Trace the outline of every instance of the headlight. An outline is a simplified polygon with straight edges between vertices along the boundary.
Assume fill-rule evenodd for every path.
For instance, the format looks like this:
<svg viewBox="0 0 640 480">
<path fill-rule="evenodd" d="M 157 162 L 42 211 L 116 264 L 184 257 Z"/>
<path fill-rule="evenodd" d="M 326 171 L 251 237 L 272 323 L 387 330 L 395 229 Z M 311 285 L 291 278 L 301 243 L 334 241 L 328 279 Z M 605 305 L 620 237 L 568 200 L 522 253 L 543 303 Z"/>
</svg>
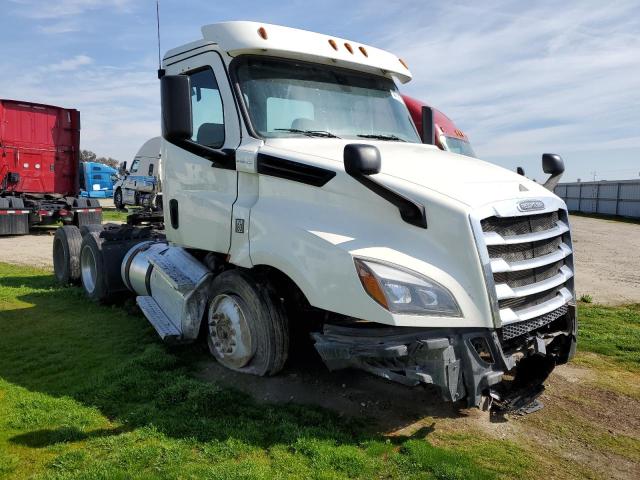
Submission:
<svg viewBox="0 0 640 480">
<path fill-rule="evenodd" d="M 373 299 L 385 308 L 393 313 L 461 317 L 461 311 L 451 292 L 443 286 L 431 279 L 412 271 L 371 260 L 366 260 L 355 258 L 355 263 L 357 272 L 365 290 Z"/>
</svg>

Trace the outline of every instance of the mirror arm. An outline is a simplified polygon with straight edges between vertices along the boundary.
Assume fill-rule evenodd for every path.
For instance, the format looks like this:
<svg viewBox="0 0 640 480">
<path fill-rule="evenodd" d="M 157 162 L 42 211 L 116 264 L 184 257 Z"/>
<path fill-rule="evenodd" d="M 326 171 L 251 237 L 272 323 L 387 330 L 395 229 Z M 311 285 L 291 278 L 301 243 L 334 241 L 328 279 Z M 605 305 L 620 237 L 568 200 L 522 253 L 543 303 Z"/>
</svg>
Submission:
<svg viewBox="0 0 640 480">
<path fill-rule="evenodd" d="M 411 199 L 366 175 L 361 173 L 347 173 L 364 186 L 373 192 L 398 208 L 402 219 L 406 222 L 415 226 L 426 229 L 427 227 L 427 222 L 425 208 L 422 204 L 416 202 Z"/>
<path fill-rule="evenodd" d="M 559 173 L 555 174 L 552 174 L 543 185 L 546 188 L 552 192 L 554 192 L 555 189 L 561 178 L 563 174 L 564 173 Z"/>
<path fill-rule="evenodd" d="M 195 155 L 202 157 L 211 162 L 212 167 L 232 170 L 236 170 L 235 159 L 235 150 L 231 149 L 216 149 L 203 145 L 197 143 L 189 139 L 185 139 L 181 140 L 167 140 L 171 143 Z"/>
</svg>

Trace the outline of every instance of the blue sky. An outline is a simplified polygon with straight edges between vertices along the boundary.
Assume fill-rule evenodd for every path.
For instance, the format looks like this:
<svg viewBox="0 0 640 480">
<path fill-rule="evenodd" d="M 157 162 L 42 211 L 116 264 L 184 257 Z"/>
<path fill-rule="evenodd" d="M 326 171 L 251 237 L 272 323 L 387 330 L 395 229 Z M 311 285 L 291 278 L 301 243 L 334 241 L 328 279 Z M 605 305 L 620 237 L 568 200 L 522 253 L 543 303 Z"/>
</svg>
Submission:
<svg viewBox="0 0 640 480">
<path fill-rule="evenodd" d="M 200 25 L 225 20 L 254 20 L 317 31 L 363 42 L 392 51 L 407 61 L 415 79 L 401 89 L 407 93 L 424 100 L 444 111 L 469 135 L 480 157 L 508 167 L 524 166 L 528 175 L 542 179 L 540 156 L 543 152 L 561 153 L 567 166 L 565 180 L 591 179 L 595 170 L 598 179 L 639 178 L 640 166 L 640 1 L 531 2 L 488 0 L 481 2 L 408 0 L 404 1 L 248 1 L 160 0 L 163 50 L 200 38 Z M 0 97 L 37 101 L 78 108 L 82 114 L 82 147 L 127 161 L 146 139 L 159 133 L 159 103 L 154 0 L 0 0 L 0 12 L 4 23 L 0 31 Z"/>
</svg>

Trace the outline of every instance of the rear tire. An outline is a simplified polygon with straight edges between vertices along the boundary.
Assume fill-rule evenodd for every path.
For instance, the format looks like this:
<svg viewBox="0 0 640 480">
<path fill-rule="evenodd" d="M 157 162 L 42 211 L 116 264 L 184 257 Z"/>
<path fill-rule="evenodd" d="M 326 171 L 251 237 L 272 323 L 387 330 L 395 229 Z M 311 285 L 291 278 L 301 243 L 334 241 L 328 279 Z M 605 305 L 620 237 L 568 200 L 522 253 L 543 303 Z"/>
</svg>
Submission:
<svg viewBox="0 0 640 480">
<path fill-rule="evenodd" d="M 99 232 L 87 232 L 82 239 L 82 245 L 80 255 L 80 275 L 82 286 L 87 297 L 92 300 L 99 303 L 105 303 L 110 300 L 111 296 L 107 285 L 102 250 L 102 240 L 99 236 Z"/>
<path fill-rule="evenodd" d="M 104 226 L 101 224 L 89 224 L 81 226 L 79 230 L 82 237 L 83 237 L 88 233 L 94 232 L 99 234 L 104 230 Z"/>
<path fill-rule="evenodd" d="M 258 280 L 248 273 L 240 270 L 229 270 L 216 277 L 212 284 L 207 319 L 207 342 L 211 353 L 223 366 L 240 372 L 263 376 L 276 374 L 282 369 L 288 356 L 289 338 L 288 322 L 282 303 L 268 283 Z"/>
<path fill-rule="evenodd" d="M 56 278 L 61 285 L 77 284 L 80 279 L 80 254 L 82 241 L 82 237 L 78 228 L 70 225 L 58 228 L 55 234 L 53 244 L 53 255 L 54 273 Z"/>
</svg>

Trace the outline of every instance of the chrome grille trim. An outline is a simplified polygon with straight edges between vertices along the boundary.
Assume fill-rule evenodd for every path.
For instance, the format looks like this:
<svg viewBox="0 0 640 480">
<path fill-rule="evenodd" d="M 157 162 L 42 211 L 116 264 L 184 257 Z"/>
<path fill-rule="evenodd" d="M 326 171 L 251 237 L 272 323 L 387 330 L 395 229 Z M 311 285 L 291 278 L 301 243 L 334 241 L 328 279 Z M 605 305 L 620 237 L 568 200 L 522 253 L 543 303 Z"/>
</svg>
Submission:
<svg viewBox="0 0 640 480">
<path fill-rule="evenodd" d="M 563 305 L 568 304 L 574 297 L 567 287 L 563 287 L 553 299 L 541 304 L 535 305 L 531 307 L 515 310 L 510 308 L 500 309 L 500 315 L 503 326 L 506 325 L 523 321 L 540 316 L 555 310 Z"/>
<path fill-rule="evenodd" d="M 566 243 L 560 243 L 560 251 L 555 252 L 547 255 L 526 260 L 508 262 L 502 258 L 491 258 L 491 268 L 493 273 L 513 272 L 518 271 L 532 269 L 550 264 L 564 259 L 573 253 L 571 249 Z"/>
<path fill-rule="evenodd" d="M 483 208 L 470 218 L 484 273 L 496 327 L 515 325 L 521 322 L 533 322 L 575 302 L 572 242 L 570 236 L 566 206 L 557 198 L 545 198 L 545 210 L 538 212 L 516 212 L 516 201 L 505 201 Z"/>
<path fill-rule="evenodd" d="M 487 246 L 500 245 L 507 245 L 525 243 L 534 242 L 559 236 L 569 231 L 569 226 L 559 219 L 556 226 L 551 229 L 539 232 L 505 237 L 496 232 L 484 232 L 485 243 Z"/>
<path fill-rule="evenodd" d="M 524 297 L 549 290 L 562 284 L 573 277 L 573 273 L 569 267 L 564 264 L 557 275 L 545 280 L 520 287 L 513 288 L 505 283 L 497 284 L 496 287 L 496 291 L 498 300 Z"/>
</svg>

